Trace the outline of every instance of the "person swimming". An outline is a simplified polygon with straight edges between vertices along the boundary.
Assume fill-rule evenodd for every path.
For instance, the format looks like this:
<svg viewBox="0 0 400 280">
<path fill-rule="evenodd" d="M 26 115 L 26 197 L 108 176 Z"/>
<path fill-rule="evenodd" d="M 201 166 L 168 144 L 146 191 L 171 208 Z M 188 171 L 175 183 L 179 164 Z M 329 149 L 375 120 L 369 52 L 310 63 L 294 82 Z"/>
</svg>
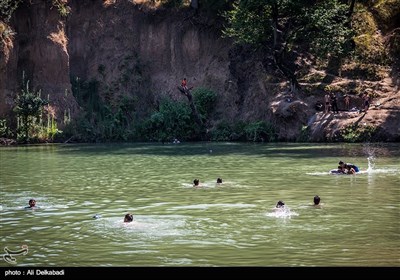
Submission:
<svg viewBox="0 0 400 280">
<path fill-rule="evenodd" d="M 279 200 L 277 203 L 275 208 L 284 208 L 285 203 L 283 201 Z"/>
<path fill-rule="evenodd" d="M 193 184 L 194 187 L 199 187 L 199 183 L 200 183 L 199 179 L 194 179 Z"/>
<path fill-rule="evenodd" d="M 313 199 L 314 203 L 315 207 L 317 204 L 318 206 L 320 202 L 320 198 L 317 194 L 316 197 L 315 195 Z"/>
<path fill-rule="evenodd" d="M 29 205 L 30 206 L 26 206 L 25 209 L 35 209 L 37 208 L 36 204 L 36 200 L 32 198 L 33 199 L 30 199 L 28 203 Z"/>
<path fill-rule="evenodd" d="M 217 184 L 222 184 L 222 179 L 221 178 L 217 178 Z"/>
<path fill-rule="evenodd" d="M 359 168 L 355 165 L 350 163 L 344 163 L 343 161 L 339 161 L 339 166 L 340 166 L 348 171 L 347 173 L 353 174 L 359 172 Z"/>
<path fill-rule="evenodd" d="M 133 215 L 129 213 L 127 213 L 124 218 L 124 222 L 127 223 L 134 221 L 133 220 Z"/>
<path fill-rule="evenodd" d="M 334 169 L 329 172 L 332 174 L 347 174 L 345 169 L 341 166 L 340 165 L 336 168 L 338 169 Z"/>
</svg>

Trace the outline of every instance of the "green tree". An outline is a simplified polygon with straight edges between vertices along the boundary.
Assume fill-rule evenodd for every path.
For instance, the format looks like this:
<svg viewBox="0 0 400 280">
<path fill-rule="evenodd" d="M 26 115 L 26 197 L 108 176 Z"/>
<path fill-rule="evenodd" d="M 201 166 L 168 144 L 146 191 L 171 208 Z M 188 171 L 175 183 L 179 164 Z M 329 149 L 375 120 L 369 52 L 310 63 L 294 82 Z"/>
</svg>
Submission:
<svg viewBox="0 0 400 280">
<path fill-rule="evenodd" d="M 14 111 L 19 119 L 20 126 L 18 130 L 20 133 L 17 132 L 17 137 L 22 139 L 25 142 L 29 142 L 30 138 L 30 134 L 29 133 L 33 126 L 36 119 L 39 119 L 43 111 L 44 106 L 48 104 L 47 100 L 41 98 L 40 91 L 34 92 L 29 90 L 29 80 L 25 83 L 23 77 L 23 86 L 21 92 L 16 96 L 15 103 Z"/>
<path fill-rule="evenodd" d="M 224 35 L 234 38 L 235 42 L 248 44 L 268 49 L 273 56 L 276 66 L 290 82 L 293 92 L 300 88 L 295 72 L 295 66 L 289 64 L 287 58 L 294 54 L 295 46 L 300 43 L 309 44 L 311 53 L 327 56 L 336 56 L 345 53 L 345 47 L 351 39 L 349 20 L 349 14 L 353 9 L 337 0 L 314 1 L 298 0 L 236 0 L 232 9 L 224 14 L 228 24 L 223 31 Z"/>
<path fill-rule="evenodd" d="M 23 1 L 21 0 L 0 0 L 0 20 L 5 22 L 9 22 L 14 12 L 18 7 L 18 5 Z"/>
<path fill-rule="evenodd" d="M 315 5 L 312 9 L 308 9 L 304 14 L 302 21 L 305 26 L 303 30 L 303 35 L 307 37 L 310 42 L 311 52 L 322 57 L 333 56 L 342 57 L 351 50 L 351 43 L 354 33 L 350 26 L 350 19 L 348 15 L 353 11 L 346 4 L 342 4 L 335 0 L 327 0 Z"/>
</svg>

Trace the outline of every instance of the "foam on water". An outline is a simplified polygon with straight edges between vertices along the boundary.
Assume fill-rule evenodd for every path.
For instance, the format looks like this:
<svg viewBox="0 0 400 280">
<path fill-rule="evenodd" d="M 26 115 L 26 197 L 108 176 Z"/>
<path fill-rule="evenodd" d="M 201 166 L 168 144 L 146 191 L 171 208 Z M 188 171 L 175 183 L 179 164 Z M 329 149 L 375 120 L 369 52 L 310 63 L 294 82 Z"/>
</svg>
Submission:
<svg viewBox="0 0 400 280">
<path fill-rule="evenodd" d="M 271 212 L 264 214 L 268 217 L 279 218 L 290 218 L 293 216 L 299 216 L 299 214 L 297 212 L 289 210 L 291 209 L 287 207 L 282 207 L 284 208 L 276 208 Z"/>
</svg>

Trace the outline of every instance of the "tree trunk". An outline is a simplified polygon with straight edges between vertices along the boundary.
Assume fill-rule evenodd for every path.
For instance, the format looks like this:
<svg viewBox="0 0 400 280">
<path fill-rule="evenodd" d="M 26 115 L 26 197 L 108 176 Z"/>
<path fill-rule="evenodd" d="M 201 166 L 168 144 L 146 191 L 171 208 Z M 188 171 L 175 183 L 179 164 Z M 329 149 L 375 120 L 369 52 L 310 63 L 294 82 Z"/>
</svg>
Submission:
<svg viewBox="0 0 400 280">
<path fill-rule="evenodd" d="M 277 45 L 278 39 L 278 6 L 276 2 L 273 4 L 272 5 L 272 19 L 273 37 L 273 48 L 275 49 Z"/>
<path fill-rule="evenodd" d="M 348 15 L 349 19 L 352 15 L 353 14 L 356 0 L 351 0 L 351 1 L 348 13 L 349 13 Z"/>
<path fill-rule="evenodd" d="M 290 92 L 296 93 L 301 88 L 294 73 L 287 67 L 285 65 L 283 61 L 283 54 L 285 51 L 285 45 L 281 43 L 282 39 L 281 32 L 279 29 L 279 25 L 278 21 L 279 17 L 279 7 L 277 2 L 273 2 L 271 6 L 272 10 L 271 17 L 272 17 L 273 39 L 273 55 L 275 64 L 285 77 L 289 80 L 290 84 Z"/>
<path fill-rule="evenodd" d="M 283 51 L 274 50 L 274 54 L 273 55 L 275 64 L 285 77 L 289 80 L 290 84 L 290 88 L 291 92 L 296 93 L 301 89 L 300 84 L 299 84 L 296 76 L 289 68 L 284 65 L 282 55 L 283 57 Z"/>
<path fill-rule="evenodd" d="M 191 107 L 192 113 L 197 124 L 201 127 L 203 127 L 203 123 L 199 114 L 194 104 L 192 95 L 190 92 L 191 88 L 185 90 L 180 86 L 178 86 L 178 90 L 188 98 L 190 109 Z"/>
</svg>

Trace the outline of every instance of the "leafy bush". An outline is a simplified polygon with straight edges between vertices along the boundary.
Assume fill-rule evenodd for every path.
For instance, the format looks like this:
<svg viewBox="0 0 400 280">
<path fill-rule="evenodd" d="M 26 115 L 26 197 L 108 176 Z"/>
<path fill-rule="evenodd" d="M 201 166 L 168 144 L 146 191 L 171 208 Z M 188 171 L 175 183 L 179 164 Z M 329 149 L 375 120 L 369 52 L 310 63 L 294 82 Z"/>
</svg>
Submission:
<svg viewBox="0 0 400 280">
<path fill-rule="evenodd" d="M 303 125 L 299 136 L 297 140 L 299 142 L 308 142 L 310 139 L 310 130 L 309 126 L 305 125 Z"/>
<path fill-rule="evenodd" d="M 22 142 L 30 142 L 32 135 L 32 139 L 36 136 L 37 132 L 34 130 L 36 129 L 35 125 L 39 124 L 42 116 L 44 106 L 48 104 L 47 100 L 41 98 L 41 91 L 34 92 L 29 90 L 29 81 L 25 82 L 23 77 L 23 87 L 20 93 L 16 96 L 15 100 L 15 104 L 14 111 L 17 115 L 19 125 L 17 131 L 17 139 Z"/>
<path fill-rule="evenodd" d="M 246 136 L 246 140 L 248 141 L 257 142 L 263 142 L 265 141 L 270 142 L 275 140 L 275 132 L 274 128 L 271 124 L 267 123 L 264 121 L 258 121 L 247 124 L 245 127 L 244 130 Z"/>
<path fill-rule="evenodd" d="M 221 121 L 211 132 L 211 140 L 216 141 L 241 141 L 262 142 L 266 141 L 271 142 L 276 140 L 276 136 L 275 129 L 272 125 L 263 121 L 257 121 L 248 123 L 242 122 L 230 123 L 226 121 Z"/>
<path fill-rule="evenodd" d="M 359 126 L 361 125 L 351 125 L 344 128 L 341 132 L 341 137 L 342 135 L 344 141 L 347 142 L 355 143 L 356 142 L 360 142 L 373 141 L 375 135 L 377 131 L 377 128 L 373 126 L 369 125 Z"/>
<path fill-rule="evenodd" d="M 168 97 L 164 97 L 160 102 L 159 109 L 156 111 L 138 127 L 139 133 L 144 140 L 151 141 L 169 141 L 175 138 L 182 140 L 189 140 L 196 137 L 195 123 L 191 116 L 191 110 L 184 101 L 175 101 Z"/>
<path fill-rule="evenodd" d="M 1 0 L 0 3 L 0 18 L 6 22 L 7 23 L 9 22 L 14 12 L 18 7 L 18 5 L 23 1 L 21 0 Z"/>
<path fill-rule="evenodd" d="M 13 134 L 10 128 L 7 123 L 7 120 L 5 119 L 0 119 L 0 137 L 11 138 L 12 138 Z"/>
<path fill-rule="evenodd" d="M 209 118 L 210 115 L 213 111 L 215 107 L 215 103 L 217 98 L 217 94 L 213 91 L 205 88 L 196 88 L 192 93 L 194 101 L 194 103 L 197 109 L 203 120 L 204 121 Z"/>
<path fill-rule="evenodd" d="M 62 17 L 67 17 L 70 12 L 71 12 L 71 8 L 67 5 L 67 3 L 61 0 L 53 0 L 52 3 L 54 7 L 56 7 L 59 13 Z"/>
</svg>

